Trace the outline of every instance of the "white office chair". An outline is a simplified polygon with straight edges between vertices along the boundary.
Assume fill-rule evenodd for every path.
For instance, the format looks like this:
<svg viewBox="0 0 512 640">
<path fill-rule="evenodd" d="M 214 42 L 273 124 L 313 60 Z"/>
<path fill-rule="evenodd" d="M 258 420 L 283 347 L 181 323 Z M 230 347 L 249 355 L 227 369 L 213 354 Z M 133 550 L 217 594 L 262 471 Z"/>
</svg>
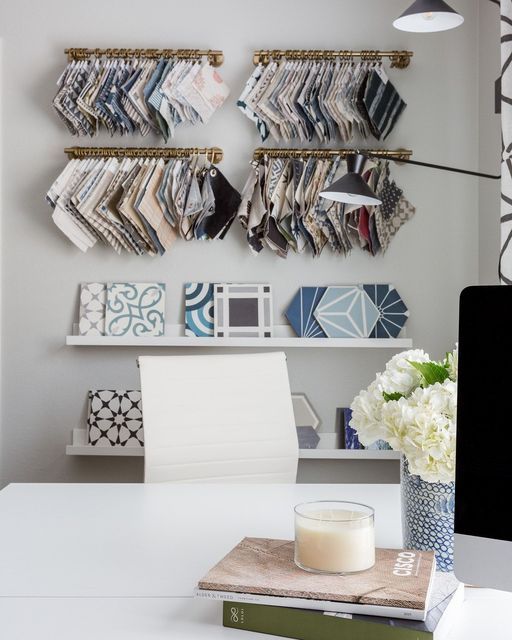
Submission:
<svg viewBox="0 0 512 640">
<path fill-rule="evenodd" d="M 145 447 L 145 482 L 295 482 L 298 462 L 298 444 L 285 356 L 283 352 L 265 354 L 189 356 L 139 357 L 141 382 Z"/>
</svg>

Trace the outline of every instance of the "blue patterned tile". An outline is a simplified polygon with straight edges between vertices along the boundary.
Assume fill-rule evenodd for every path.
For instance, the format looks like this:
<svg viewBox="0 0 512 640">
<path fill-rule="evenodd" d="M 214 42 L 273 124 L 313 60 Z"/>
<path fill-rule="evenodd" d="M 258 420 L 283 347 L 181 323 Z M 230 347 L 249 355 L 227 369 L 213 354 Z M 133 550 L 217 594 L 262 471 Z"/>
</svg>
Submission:
<svg viewBox="0 0 512 640">
<path fill-rule="evenodd" d="M 327 337 L 314 315 L 315 310 L 327 288 L 325 287 L 302 287 L 296 294 L 285 312 L 287 318 L 298 337 L 323 338 Z"/>
<path fill-rule="evenodd" d="M 164 335 L 165 295 L 165 283 L 109 283 L 107 287 L 107 300 L 105 329 L 106 335 L 115 336 L 160 336 Z"/>
<path fill-rule="evenodd" d="M 371 338 L 397 338 L 399 335 L 409 316 L 409 311 L 395 287 L 389 284 L 371 284 L 363 285 L 364 290 L 378 309 L 379 313 L 379 317 L 376 324 L 370 335 Z"/>
<path fill-rule="evenodd" d="M 185 336 L 208 337 L 214 337 L 214 285 L 210 283 L 185 283 Z"/>
<path fill-rule="evenodd" d="M 315 317 L 327 336 L 331 338 L 368 338 L 372 332 L 379 317 L 379 311 L 360 284 L 352 286 L 338 286 L 328 287 L 314 313 Z"/>
</svg>

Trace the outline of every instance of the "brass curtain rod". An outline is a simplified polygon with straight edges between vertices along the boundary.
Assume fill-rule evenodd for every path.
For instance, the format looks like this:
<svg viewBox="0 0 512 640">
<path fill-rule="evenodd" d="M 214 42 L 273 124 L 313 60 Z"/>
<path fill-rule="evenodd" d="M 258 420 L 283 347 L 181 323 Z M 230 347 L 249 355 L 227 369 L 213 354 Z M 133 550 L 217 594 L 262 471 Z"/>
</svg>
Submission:
<svg viewBox="0 0 512 640">
<path fill-rule="evenodd" d="M 64 50 L 68 57 L 68 60 L 76 60 L 85 59 L 92 56 L 98 57 L 103 56 L 114 58 L 124 58 L 133 57 L 153 59 L 167 58 L 196 59 L 206 56 L 212 66 L 219 66 L 223 64 L 224 58 L 223 52 L 219 50 L 183 49 L 157 49 L 119 48 L 96 48 L 92 49 L 86 48 L 69 48 Z"/>
<path fill-rule="evenodd" d="M 299 60 L 303 59 L 318 60 L 333 60 L 337 58 L 348 59 L 357 57 L 369 61 L 379 61 L 385 58 L 390 58 L 392 67 L 403 69 L 409 66 L 413 53 L 412 51 L 403 50 L 389 51 L 367 50 L 356 51 L 346 50 L 259 50 L 254 52 L 253 61 L 254 65 L 261 64 L 267 65 L 272 59 L 277 60 L 282 58 Z"/>
<path fill-rule="evenodd" d="M 393 158 L 398 160 L 410 158 L 412 154 L 412 150 L 402 149 L 397 150 L 375 149 L 323 149 L 263 148 L 257 148 L 253 154 L 253 160 L 258 161 L 265 156 L 273 158 L 282 158 L 286 157 L 297 158 L 306 158 L 310 157 L 327 159 L 328 158 L 340 156 L 344 158 L 348 155 L 353 154 L 360 154 L 385 158 Z"/>
<path fill-rule="evenodd" d="M 223 160 L 223 151 L 220 147 L 202 148 L 191 147 L 189 148 L 157 148 L 135 147 L 117 148 L 119 147 L 70 147 L 63 150 L 71 158 L 114 157 L 166 158 L 186 158 L 197 155 L 204 155 L 213 163 L 217 163 Z"/>
</svg>

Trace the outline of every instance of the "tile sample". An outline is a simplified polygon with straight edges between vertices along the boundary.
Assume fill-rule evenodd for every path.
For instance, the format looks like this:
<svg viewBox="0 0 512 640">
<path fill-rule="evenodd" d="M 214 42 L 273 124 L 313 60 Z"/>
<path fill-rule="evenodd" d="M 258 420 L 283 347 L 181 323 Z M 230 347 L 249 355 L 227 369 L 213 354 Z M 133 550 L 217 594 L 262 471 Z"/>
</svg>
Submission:
<svg viewBox="0 0 512 640">
<path fill-rule="evenodd" d="M 366 338 L 370 336 L 380 315 L 378 310 L 361 285 L 337 286 L 328 287 L 321 300 L 315 310 L 314 315 L 321 327 L 329 338 Z"/>
<path fill-rule="evenodd" d="M 399 335 L 409 316 L 409 311 L 395 287 L 389 284 L 369 284 L 363 286 L 364 290 L 378 309 L 379 315 L 377 322 L 370 335 L 371 338 L 397 338 Z"/>
<path fill-rule="evenodd" d="M 314 316 L 314 312 L 317 306 L 328 287 L 301 287 L 292 300 L 285 313 L 287 318 L 298 337 L 323 338 L 327 337 L 324 331 Z"/>
<path fill-rule="evenodd" d="M 106 324 L 105 328 L 106 335 L 113 336 L 136 336 L 143 337 L 164 335 L 165 327 L 164 319 L 165 313 L 165 284 L 161 283 L 108 283 L 107 290 Z"/>
<path fill-rule="evenodd" d="M 144 445 L 144 440 L 142 416 L 141 394 L 140 390 L 90 390 L 89 395 L 89 411 L 87 425 L 89 445 L 103 447 L 119 446 L 126 447 L 140 447 Z"/>
<path fill-rule="evenodd" d="M 83 336 L 94 335 L 105 336 L 105 318 L 106 308 L 107 288 L 105 283 L 95 283 L 82 283 L 80 291 L 79 330 L 79 335 Z"/>
<path fill-rule="evenodd" d="M 216 337 L 272 337 L 272 293 L 270 284 L 214 284 L 214 332 Z"/>
<path fill-rule="evenodd" d="M 193 337 L 214 337 L 214 285 L 211 283 L 185 283 L 185 335 Z"/>
</svg>

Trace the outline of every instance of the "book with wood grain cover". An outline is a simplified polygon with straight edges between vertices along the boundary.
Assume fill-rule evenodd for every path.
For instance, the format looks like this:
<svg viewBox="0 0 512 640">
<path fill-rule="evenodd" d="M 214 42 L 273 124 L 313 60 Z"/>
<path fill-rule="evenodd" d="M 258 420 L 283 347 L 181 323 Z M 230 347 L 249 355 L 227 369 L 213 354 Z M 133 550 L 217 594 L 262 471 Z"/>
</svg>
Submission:
<svg viewBox="0 0 512 640">
<path fill-rule="evenodd" d="M 330 575 L 310 573 L 299 569 L 294 562 L 294 541 L 260 538 L 245 538 L 201 579 L 195 594 L 200 597 L 241 602 L 248 602 L 279 606 L 305 608 L 328 611 L 397 617 L 425 620 L 435 569 L 435 557 L 433 552 L 395 549 L 376 549 L 376 561 L 374 567 L 363 572 L 345 575 Z"/>
</svg>

